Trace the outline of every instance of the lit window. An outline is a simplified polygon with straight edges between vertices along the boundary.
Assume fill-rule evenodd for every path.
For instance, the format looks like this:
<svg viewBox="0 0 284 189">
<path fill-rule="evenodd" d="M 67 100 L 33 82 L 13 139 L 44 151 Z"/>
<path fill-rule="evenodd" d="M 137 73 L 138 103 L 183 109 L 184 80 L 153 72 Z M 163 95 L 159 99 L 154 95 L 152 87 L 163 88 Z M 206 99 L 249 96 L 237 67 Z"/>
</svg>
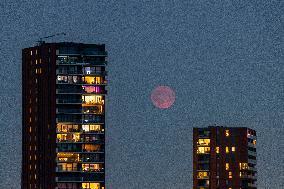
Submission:
<svg viewBox="0 0 284 189">
<path fill-rule="evenodd" d="M 101 131 L 102 129 L 101 130 L 101 125 L 82 125 L 82 128 L 84 132 L 92 132 Z"/>
<path fill-rule="evenodd" d="M 36 58 L 36 64 L 38 64 L 38 60 Z"/>
<path fill-rule="evenodd" d="M 216 147 L 216 153 L 219 154 L 219 147 Z"/>
<path fill-rule="evenodd" d="M 198 139 L 198 145 L 209 146 L 210 144 L 210 139 Z"/>
<path fill-rule="evenodd" d="M 229 163 L 226 163 L 226 170 L 229 170 Z"/>
<path fill-rule="evenodd" d="M 200 173 L 199 171 L 197 177 L 202 179 L 203 178 L 208 178 L 209 174 L 209 173 L 205 171 L 201 171 Z"/>
<path fill-rule="evenodd" d="M 253 143 L 255 146 L 256 144 L 256 140 L 254 138 Z"/>
<path fill-rule="evenodd" d="M 229 153 L 229 147 L 226 147 L 226 153 Z"/>
<path fill-rule="evenodd" d="M 229 178 L 232 178 L 232 172 L 228 172 Z"/>
<path fill-rule="evenodd" d="M 100 184 L 98 183 L 82 183 L 82 189 L 100 189 Z"/>
<path fill-rule="evenodd" d="M 235 150 L 235 147 L 232 147 L 232 152 L 235 152 L 236 148 Z"/>
<path fill-rule="evenodd" d="M 93 95 L 89 96 L 86 95 L 82 96 L 82 100 L 84 103 L 85 104 L 104 104 L 103 96 L 97 95 Z"/>
<path fill-rule="evenodd" d="M 240 169 L 241 170 L 247 170 L 248 168 L 248 164 L 246 163 L 239 163 Z"/>
<path fill-rule="evenodd" d="M 225 130 L 225 136 L 228 137 L 230 136 L 230 134 L 229 130 Z"/>
<path fill-rule="evenodd" d="M 31 56 L 33 54 L 31 50 L 30 53 Z"/>
<path fill-rule="evenodd" d="M 210 147 L 198 147 L 197 152 L 199 154 L 210 153 Z"/>
<path fill-rule="evenodd" d="M 82 164 L 82 170 L 85 171 L 99 171 L 103 169 L 103 165 L 101 164 Z"/>
</svg>

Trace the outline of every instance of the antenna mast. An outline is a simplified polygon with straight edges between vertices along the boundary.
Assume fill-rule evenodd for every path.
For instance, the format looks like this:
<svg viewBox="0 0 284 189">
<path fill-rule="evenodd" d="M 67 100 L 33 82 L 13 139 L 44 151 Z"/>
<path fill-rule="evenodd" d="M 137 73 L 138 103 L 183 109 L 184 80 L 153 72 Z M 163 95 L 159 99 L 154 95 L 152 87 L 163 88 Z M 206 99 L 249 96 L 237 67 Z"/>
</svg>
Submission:
<svg viewBox="0 0 284 189">
<path fill-rule="evenodd" d="M 37 41 L 40 46 L 42 44 L 45 43 L 44 39 L 52 38 L 53 37 L 62 35 L 66 35 L 67 34 L 63 32 L 61 33 L 57 33 L 53 35 L 47 36 L 41 38 L 39 39 L 41 40 Z"/>
</svg>

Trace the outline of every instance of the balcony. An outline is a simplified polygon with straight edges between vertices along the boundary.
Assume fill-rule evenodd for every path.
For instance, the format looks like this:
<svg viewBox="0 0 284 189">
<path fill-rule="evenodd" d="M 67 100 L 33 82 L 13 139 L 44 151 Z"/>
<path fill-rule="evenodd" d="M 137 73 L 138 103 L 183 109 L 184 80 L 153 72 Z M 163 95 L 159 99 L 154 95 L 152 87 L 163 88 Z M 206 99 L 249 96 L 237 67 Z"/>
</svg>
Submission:
<svg viewBox="0 0 284 189">
<path fill-rule="evenodd" d="M 56 94 L 81 94 L 83 93 L 83 89 L 81 88 L 57 88 L 56 90 Z"/>
<path fill-rule="evenodd" d="M 104 173 L 104 168 L 97 169 L 85 168 L 84 169 L 80 167 L 74 168 L 68 168 L 64 169 L 62 168 L 56 167 L 56 172 L 81 172 L 79 173 L 84 172 L 93 172 L 100 173 Z"/>
<path fill-rule="evenodd" d="M 248 170 L 256 172 L 257 170 L 257 168 L 255 167 L 250 167 L 249 165 Z"/>
<path fill-rule="evenodd" d="M 94 66 L 98 65 L 103 66 L 107 65 L 107 61 L 102 61 L 88 60 L 90 61 L 86 60 L 84 60 L 80 59 L 82 60 L 77 59 L 76 61 L 76 59 L 70 60 L 59 59 L 57 60 L 56 61 L 56 65 L 64 65 L 68 66 L 73 65 L 81 65 L 85 66 L 83 65 L 89 66 L 94 65 Z"/>
<path fill-rule="evenodd" d="M 107 85 L 107 80 L 105 80 L 101 82 L 90 82 L 81 80 L 79 81 L 74 82 L 72 81 L 60 80 L 56 80 L 56 84 L 60 84 L 58 85 L 62 84 L 65 85 L 63 84 L 76 85 L 89 85 L 96 86 L 103 85 Z"/>
<path fill-rule="evenodd" d="M 89 87 L 81 88 L 72 89 L 64 88 L 60 89 L 56 89 L 56 94 L 98 94 L 102 95 L 107 94 L 107 90 L 103 89 L 96 90 L 94 89 L 89 89 L 92 87 L 93 88 L 95 87 L 93 86 Z"/>
<path fill-rule="evenodd" d="M 56 123 L 70 123 L 74 124 L 72 123 L 77 124 L 104 124 L 104 120 L 100 119 L 76 119 L 60 118 L 56 118 Z M 85 113 L 84 115 L 86 115 Z"/>
<path fill-rule="evenodd" d="M 72 182 L 76 183 L 81 182 L 98 182 L 103 183 L 104 181 L 104 174 L 97 174 L 100 173 L 105 173 L 103 172 L 85 172 L 76 174 L 76 172 L 74 176 L 65 176 L 63 172 L 62 174 L 59 172 L 56 178 L 56 182 Z"/>
<path fill-rule="evenodd" d="M 83 182 L 83 177 L 72 177 L 68 176 L 70 177 L 56 177 L 56 182 Z"/>
<path fill-rule="evenodd" d="M 257 186 L 257 184 L 255 183 L 248 183 L 248 187 L 251 187 L 256 188 Z"/>
<path fill-rule="evenodd" d="M 59 152 L 61 153 L 57 153 L 57 157 L 56 162 L 61 164 L 58 165 L 64 165 L 61 163 L 68 163 L 70 166 L 70 163 L 76 163 L 76 165 L 81 165 L 77 163 L 92 164 L 104 164 L 104 155 L 102 154 L 86 154 L 63 152 Z"/>
<path fill-rule="evenodd" d="M 57 55 L 62 56 L 76 56 L 80 57 L 81 56 L 85 57 L 102 56 L 106 56 L 109 54 L 105 51 L 99 51 L 95 49 L 91 50 L 85 50 L 85 49 L 83 50 L 71 49 L 69 46 L 68 50 L 63 48 L 59 49 L 59 53 L 58 51 Z"/>
<path fill-rule="evenodd" d="M 245 179 L 256 179 L 257 175 L 256 177 L 256 173 L 255 175 L 249 174 L 244 174 L 240 175 L 240 178 Z"/>
<path fill-rule="evenodd" d="M 83 75 L 83 70 L 61 70 L 57 69 L 56 72 L 57 75 Z"/>
<path fill-rule="evenodd" d="M 253 151 L 249 150 L 248 151 L 248 155 L 256 157 L 257 155 L 257 153 Z"/>
<path fill-rule="evenodd" d="M 56 99 L 56 103 L 59 104 L 82 104 L 82 99 L 78 98 L 80 99 Z"/>
<path fill-rule="evenodd" d="M 78 133 L 82 133 L 83 132 L 82 129 L 76 128 L 63 128 L 65 129 L 61 128 L 57 128 L 56 131 L 56 133 L 64 133 L 62 134 L 67 133 L 73 133 L 71 132 Z"/>
<path fill-rule="evenodd" d="M 82 163 L 104 163 L 104 159 L 100 159 L 98 158 L 94 159 L 96 158 L 81 158 L 80 161 Z"/>
<path fill-rule="evenodd" d="M 104 129 L 92 130 L 76 129 L 72 128 L 66 129 L 59 129 L 57 128 L 56 132 L 57 134 L 72 133 L 88 134 L 90 135 L 93 134 L 104 134 Z"/>
<path fill-rule="evenodd" d="M 97 107 L 95 106 L 91 106 L 87 108 L 85 107 L 77 109 L 59 108 L 57 108 L 56 111 L 57 114 L 102 114 L 104 113 L 102 109 L 98 108 L 97 109 L 95 108 L 91 108 L 93 107 Z"/>
<path fill-rule="evenodd" d="M 74 139 L 58 139 L 57 138 L 56 143 L 85 143 L 83 144 L 87 143 L 86 144 L 90 143 L 95 144 L 103 144 L 104 142 L 104 140 L 102 139 L 86 139 L 82 138 L 78 140 Z"/>
<path fill-rule="evenodd" d="M 248 159 L 248 163 L 251 164 L 252 164 L 256 165 L 257 161 L 257 160 L 252 159 Z"/>
<path fill-rule="evenodd" d="M 56 151 L 56 153 L 61 152 L 76 153 L 82 154 L 83 153 L 104 153 L 104 149 L 103 148 L 101 149 L 93 149 L 95 150 L 87 149 L 76 148 L 78 149 L 74 148 L 76 149 L 63 149 L 57 148 Z M 58 144 L 60 144 L 59 142 Z"/>
<path fill-rule="evenodd" d="M 57 69 L 56 71 L 56 75 L 83 75 L 98 76 L 107 76 L 108 74 L 108 72 L 106 71 L 87 71 L 83 70 L 85 71 L 81 70 L 61 70 Z"/>
</svg>

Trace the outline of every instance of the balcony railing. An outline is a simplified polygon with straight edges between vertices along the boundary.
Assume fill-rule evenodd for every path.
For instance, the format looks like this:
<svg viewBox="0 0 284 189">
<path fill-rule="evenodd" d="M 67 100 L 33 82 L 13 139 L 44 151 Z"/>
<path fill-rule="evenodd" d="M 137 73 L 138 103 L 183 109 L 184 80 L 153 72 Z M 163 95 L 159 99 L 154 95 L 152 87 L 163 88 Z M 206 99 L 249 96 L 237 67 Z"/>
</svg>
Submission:
<svg viewBox="0 0 284 189">
<path fill-rule="evenodd" d="M 104 168 L 95 169 L 89 168 L 84 168 L 84 169 L 80 167 L 74 168 L 67 168 L 63 169 L 63 168 L 56 167 L 56 172 L 104 172 Z"/>
<path fill-rule="evenodd" d="M 60 163 L 68 162 L 81 163 L 103 163 L 104 161 L 104 159 L 102 158 L 82 158 L 78 159 L 74 158 L 67 158 L 63 159 L 57 158 L 57 162 Z"/>
<path fill-rule="evenodd" d="M 82 99 L 56 99 L 56 101 L 59 105 L 59 103 L 63 104 L 67 104 L 71 103 L 74 104 L 72 103 L 77 104 L 81 104 L 83 102 Z"/>
<path fill-rule="evenodd" d="M 59 74 L 70 75 L 68 74 L 73 75 L 82 75 L 83 73 L 83 71 L 81 70 L 56 70 L 56 74 Z"/>
<path fill-rule="evenodd" d="M 88 91 L 85 89 L 86 90 L 82 89 L 72 89 L 64 88 L 66 89 L 62 88 L 64 89 L 56 89 L 56 93 L 59 94 L 67 94 L 65 93 L 70 94 L 68 93 L 73 94 L 107 94 L 107 90 L 101 89 L 97 92 L 95 91 Z"/>
<path fill-rule="evenodd" d="M 61 122 L 66 123 L 84 124 L 92 124 L 90 123 L 99 124 L 103 124 L 104 122 L 104 120 L 102 119 L 75 119 L 71 118 L 73 119 L 65 118 L 56 118 L 56 122 L 59 123 Z"/>
<path fill-rule="evenodd" d="M 107 73 L 109 72 L 105 71 L 94 71 L 90 70 L 92 71 L 74 70 L 56 70 L 56 74 L 59 75 L 98 75 L 107 76 Z"/>
<path fill-rule="evenodd" d="M 65 149 L 57 148 L 57 152 L 56 150 L 57 154 L 59 152 L 67 152 L 82 153 L 104 153 L 104 149 L 103 148 L 101 149 L 92 150 L 88 149 L 75 148 L 71 149 Z"/>
<path fill-rule="evenodd" d="M 60 89 L 56 89 L 56 93 L 59 94 L 72 93 L 77 94 L 81 94 L 82 93 L 82 89 L 80 88 L 75 88 L 71 89 L 67 88 L 58 88 Z"/>
<path fill-rule="evenodd" d="M 101 82 L 94 82 L 96 81 L 90 82 L 81 80 L 79 81 L 73 82 L 75 81 L 62 80 L 58 80 L 57 79 L 56 84 L 63 84 L 78 85 L 106 85 L 107 83 L 107 81 L 105 80 Z"/>
<path fill-rule="evenodd" d="M 56 142 L 59 143 L 88 143 L 86 144 L 90 143 L 95 144 L 100 144 L 104 143 L 104 140 L 102 139 L 84 139 L 82 138 L 77 140 L 75 139 L 57 139 Z"/>
<path fill-rule="evenodd" d="M 90 134 L 102 134 L 105 132 L 102 130 L 92 130 L 76 129 L 72 128 L 64 129 L 58 129 L 58 127 L 56 132 L 59 133 L 65 133 L 74 132 L 78 133 L 79 131 L 79 133 Z"/>
<path fill-rule="evenodd" d="M 61 108 L 63 109 L 58 109 L 57 108 L 56 113 L 62 113 L 66 114 L 70 113 L 71 114 L 103 114 L 104 112 L 99 110 L 93 109 L 75 109 Z"/>
<path fill-rule="evenodd" d="M 83 61 L 81 60 L 75 61 L 69 60 L 71 61 L 66 60 L 68 61 L 62 60 L 57 60 L 56 64 L 59 65 L 102 65 L 102 66 L 107 64 L 107 61 Z"/>
</svg>

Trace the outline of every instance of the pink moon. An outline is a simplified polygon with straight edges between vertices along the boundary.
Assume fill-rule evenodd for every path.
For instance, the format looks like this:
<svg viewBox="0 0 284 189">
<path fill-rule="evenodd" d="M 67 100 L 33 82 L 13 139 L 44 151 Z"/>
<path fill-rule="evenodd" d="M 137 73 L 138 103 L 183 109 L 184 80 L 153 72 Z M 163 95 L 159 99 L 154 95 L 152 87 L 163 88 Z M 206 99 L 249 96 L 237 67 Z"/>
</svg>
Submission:
<svg viewBox="0 0 284 189">
<path fill-rule="evenodd" d="M 175 94 L 174 90 L 167 86 L 158 86 L 152 91 L 151 95 L 151 99 L 155 107 L 162 109 L 166 109 L 170 107 L 174 104 L 175 100 Z"/>
</svg>

